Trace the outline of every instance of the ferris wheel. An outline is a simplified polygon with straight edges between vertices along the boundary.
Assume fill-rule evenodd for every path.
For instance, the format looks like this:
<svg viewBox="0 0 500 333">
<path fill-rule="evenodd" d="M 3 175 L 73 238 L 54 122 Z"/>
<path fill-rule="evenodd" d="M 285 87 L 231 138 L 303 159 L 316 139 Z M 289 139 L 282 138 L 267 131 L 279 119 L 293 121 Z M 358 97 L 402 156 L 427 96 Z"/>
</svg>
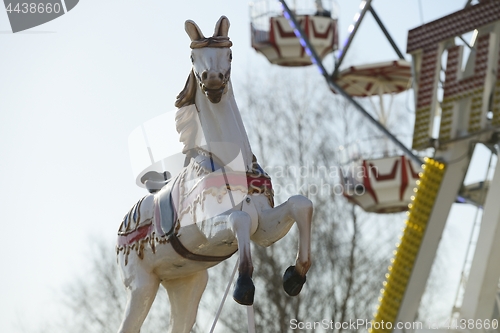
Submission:
<svg viewBox="0 0 500 333">
<path fill-rule="evenodd" d="M 477 238 L 477 244 L 471 256 L 470 268 L 452 311 L 451 329 L 458 332 L 473 329 L 484 331 L 498 330 L 500 299 L 498 291 L 500 272 L 500 163 L 496 164 L 492 180 L 465 186 L 463 182 L 469 167 L 475 145 L 482 144 L 496 154 L 500 130 L 500 1 L 467 1 L 464 9 L 409 31 L 406 50 L 412 57 L 412 64 L 407 63 L 374 9 L 372 0 L 362 0 L 354 22 L 349 29 L 350 33 L 338 55 L 333 73 L 328 73 L 321 61 L 324 57 L 338 48 L 336 21 L 330 8 L 320 1 L 309 1 L 309 13 L 295 2 L 290 8 L 284 0 L 280 0 L 281 6 L 277 10 L 266 1 L 252 7 L 252 46 L 272 63 L 284 66 L 302 66 L 316 64 L 332 91 L 345 97 L 400 151 L 399 155 L 375 157 L 359 154 L 359 159 L 367 171 L 343 195 L 367 211 L 383 213 L 408 210 L 403 234 L 395 250 L 388 269 L 372 324 L 371 332 L 413 332 L 420 327 L 398 327 L 397 323 L 414 323 L 451 207 L 456 202 L 466 202 L 483 208 L 483 215 Z M 362 65 L 340 70 L 343 60 L 364 16 L 370 12 L 400 59 L 387 63 Z M 415 122 L 411 149 L 405 146 L 387 127 L 388 111 L 384 108 L 382 94 L 393 94 L 408 89 L 412 77 L 415 97 Z M 463 47 L 453 42 L 469 32 L 473 32 L 473 39 L 467 46 L 471 51 L 464 70 L 460 67 Z M 377 117 L 372 116 L 353 97 L 379 98 L 380 106 Z M 371 175 L 369 165 L 380 166 L 381 175 Z M 355 185 L 362 185 L 370 190 L 360 194 Z M 419 155 L 430 151 L 434 152 L 422 161 Z M 314 33 L 320 25 L 324 39 Z M 440 64 L 444 53 L 448 53 L 446 63 Z M 444 83 L 440 81 L 441 72 L 445 75 Z M 390 327 L 380 325 L 384 322 L 391 323 Z"/>
</svg>

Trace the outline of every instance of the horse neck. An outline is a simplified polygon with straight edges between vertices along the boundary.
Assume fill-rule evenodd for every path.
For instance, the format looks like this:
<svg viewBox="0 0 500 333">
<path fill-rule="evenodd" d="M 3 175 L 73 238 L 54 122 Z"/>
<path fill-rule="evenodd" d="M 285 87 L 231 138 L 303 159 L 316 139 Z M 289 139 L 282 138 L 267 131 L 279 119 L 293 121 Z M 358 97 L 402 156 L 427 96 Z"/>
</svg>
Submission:
<svg viewBox="0 0 500 333">
<path fill-rule="evenodd" d="M 220 102 L 215 104 L 210 102 L 198 86 L 195 98 L 195 103 L 198 110 L 201 124 L 206 141 L 209 143 L 229 143 L 238 147 L 242 155 L 245 168 L 247 172 L 252 169 L 252 161 L 253 155 L 245 128 L 238 108 L 233 93 L 231 82 L 228 82 L 228 90 L 223 96 Z M 225 152 L 220 150 L 214 153 L 225 163 L 229 163 L 234 157 L 233 155 L 223 156 Z"/>
</svg>

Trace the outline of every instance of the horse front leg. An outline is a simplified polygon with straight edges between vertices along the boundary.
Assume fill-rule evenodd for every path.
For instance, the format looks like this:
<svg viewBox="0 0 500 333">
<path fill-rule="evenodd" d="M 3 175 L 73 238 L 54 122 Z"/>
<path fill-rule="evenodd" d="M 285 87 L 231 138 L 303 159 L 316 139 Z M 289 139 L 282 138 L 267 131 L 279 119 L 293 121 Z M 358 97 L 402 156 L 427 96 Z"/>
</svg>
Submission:
<svg viewBox="0 0 500 333">
<path fill-rule="evenodd" d="M 233 299 L 240 304 L 249 306 L 253 304 L 254 299 L 255 289 L 252 279 L 253 269 L 250 247 L 251 218 L 248 213 L 241 211 L 233 211 L 228 217 L 228 221 L 237 239 L 239 256 L 239 264 L 238 268 L 239 274 L 233 294 Z"/>
<path fill-rule="evenodd" d="M 261 245 L 267 247 L 280 239 L 286 235 L 295 221 L 299 231 L 299 243 L 297 256 L 295 266 L 290 266 L 285 272 L 283 279 L 283 285 L 286 292 L 291 296 L 295 296 L 299 294 L 306 279 L 306 274 L 311 265 L 311 260 L 310 256 L 311 248 L 311 232 L 313 208 L 312 202 L 304 196 L 299 195 L 291 197 L 284 203 L 277 207 L 263 210 L 259 214 L 259 225 L 258 229 L 252 236 L 252 240 Z"/>
</svg>

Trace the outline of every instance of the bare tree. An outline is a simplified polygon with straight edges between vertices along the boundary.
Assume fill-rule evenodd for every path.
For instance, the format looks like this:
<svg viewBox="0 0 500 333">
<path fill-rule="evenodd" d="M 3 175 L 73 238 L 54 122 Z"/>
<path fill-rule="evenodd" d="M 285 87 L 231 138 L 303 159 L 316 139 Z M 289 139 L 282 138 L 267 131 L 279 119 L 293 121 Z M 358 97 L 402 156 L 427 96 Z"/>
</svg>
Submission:
<svg viewBox="0 0 500 333">
<path fill-rule="evenodd" d="M 126 302 L 126 295 L 119 272 L 114 249 L 115 244 L 107 243 L 101 239 L 93 239 L 89 241 L 90 249 L 88 267 L 83 275 L 78 276 L 64 287 L 58 296 L 60 303 L 60 314 L 57 322 L 49 322 L 41 332 L 54 333 L 60 332 L 85 333 L 115 333 L 120 324 Z M 169 310 L 166 292 L 159 292 L 152 310 L 145 322 L 143 332 L 167 331 Z"/>
</svg>

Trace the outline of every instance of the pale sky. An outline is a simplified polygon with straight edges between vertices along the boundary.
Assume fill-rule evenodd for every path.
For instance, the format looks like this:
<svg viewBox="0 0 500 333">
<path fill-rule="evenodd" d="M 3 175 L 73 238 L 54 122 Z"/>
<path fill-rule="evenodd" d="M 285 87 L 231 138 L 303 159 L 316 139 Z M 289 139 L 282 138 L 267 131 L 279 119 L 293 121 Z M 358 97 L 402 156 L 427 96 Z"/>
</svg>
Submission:
<svg viewBox="0 0 500 333">
<path fill-rule="evenodd" d="M 0 327 L 2 332 L 20 333 L 23 327 L 32 328 L 52 314 L 55 291 L 84 269 L 90 238 L 97 236 L 113 242 L 122 217 L 145 192 L 135 185 L 128 154 L 127 139 L 132 130 L 144 122 L 174 108 L 175 97 L 182 88 L 190 70 L 189 39 L 184 30 L 184 20 L 193 19 L 207 35 L 212 33 L 216 22 L 221 15 L 226 15 L 231 23 L 229 34 L 233 42 L 233 85 L 242 81 L 248 69 L 260 71 L 268 66 L 265 60 L 250 47 L 248 2 L 239 0 L 209 1 L 189 1 L 87 0 L 81 2 L 70 12 L 55 20 L 21 33 L 11 34 L 6 11 L 0 10 L 0 187 L 2 268 L 0 276 Z M 423 18 L 416 0 L 373 0 L 374 7 L 401 50 L 405 52 L 407 30 L 458 10 L 465 4 L 465 0 L 421 0 Z M 368 14 L 345 61 L 345 65 L 361 64 L 398 59 L 371 16 Z M 338 0 L 340 44 L 344 41 L 360 0 Z"/>
</svg>

